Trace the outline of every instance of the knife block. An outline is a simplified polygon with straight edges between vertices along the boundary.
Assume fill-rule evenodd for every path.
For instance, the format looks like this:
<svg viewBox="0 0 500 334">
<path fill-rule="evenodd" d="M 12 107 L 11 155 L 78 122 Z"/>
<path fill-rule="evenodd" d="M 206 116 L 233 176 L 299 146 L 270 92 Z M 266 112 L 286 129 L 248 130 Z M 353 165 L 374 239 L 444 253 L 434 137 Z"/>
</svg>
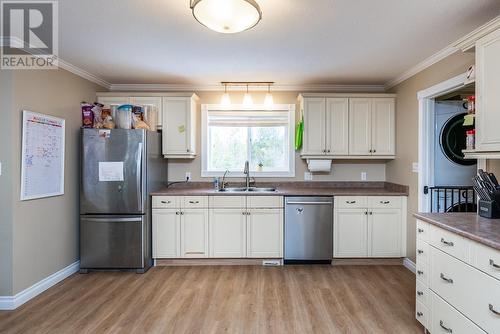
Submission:
<svg viewBox="0 0 500 334">
<path fill-rule="evenodd" d="M 478 212 L 479 216 L 486 218 L 493 219 L 500 219 L 500 207 L 498 199 L 497 200 L 491 201 L 479 200 L 478 205 Z"/>
</svg>

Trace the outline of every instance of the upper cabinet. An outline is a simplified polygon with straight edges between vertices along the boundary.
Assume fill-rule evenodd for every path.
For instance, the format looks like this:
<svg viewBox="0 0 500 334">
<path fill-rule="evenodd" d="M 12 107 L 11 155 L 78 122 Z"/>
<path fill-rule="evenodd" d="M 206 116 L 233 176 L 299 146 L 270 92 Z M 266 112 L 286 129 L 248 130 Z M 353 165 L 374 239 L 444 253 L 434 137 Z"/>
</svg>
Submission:
<svg viewBox="0 0 500 334">
<path fill-rule="evenodd" d="M 301 158 L 364 159 L 390 159 L 395 157 L 395 96 L 390 94 L 366 94 L 366 97 L 359 94 L 353 94 L 343 97 L 339 94 L 304 94 L 299 97 L 304 119 L 303 147 L 301 153 Z"/>
<path fill-rule="evenodd" d="M 130 104 L 143 106 L 142 107 L 146 110 L 147 109 L 153 110 L 156 115 L 156 120 L 157 128 L 161 130 L 162 124 L 162 98 L 160 97 L 131 97 L 130 100 Z"/>
<path fill-rule="evenodd" d="M 476 150 L 484 152 L 500 152 L 500 132 L 499 130 L 500 118 L 500 29 L 497 30 L 476 41 Z"/>
<path fill-rule="evenodd" d="M 162 147 L 164 156 L 168 158 L 194 158 L 196 155 L 196 116 L 197 96 L 193 94 L 191 97 L 163 97 L 163 124 L 162 128 L 163 132 L 163 142 Z"/>
</svg>

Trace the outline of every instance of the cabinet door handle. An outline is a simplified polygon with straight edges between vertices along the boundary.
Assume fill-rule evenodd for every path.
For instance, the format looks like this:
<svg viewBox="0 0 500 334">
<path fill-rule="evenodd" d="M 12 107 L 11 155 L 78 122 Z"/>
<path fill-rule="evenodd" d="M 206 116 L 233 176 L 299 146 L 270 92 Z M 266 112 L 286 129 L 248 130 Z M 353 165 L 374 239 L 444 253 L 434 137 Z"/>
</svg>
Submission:
<svg viewBox="0 0 500 334">
<path fill-rule="evenodd" d="M 369 215 L 373 215 L 373 212 L 369 212 Z"/>
<path fill-rule="evenodd" d="M 417 274 L 420 275 L 424 274 L 424 272 L 420 270 L 419 271 L 418 269 Z"/>
<path fill-rule="evenodd" d="M 419 249 L 418 251 L 417 249 L 418 254 L 423 254 L 424 252 L 424 251 Z"/>
<path fill-rule="evenodd" d="M 454 246 L 454 243 L 453 242 L 449 242 L 447 241 L 443 238 L 441 238 L 441 243 L 442 243 L 448 246 Z"/>
<path fill-rule="evenodd" d="M 391 202 L 389 201 L 380 201 L 381 204 L 388 204 Z"/>
<path fill-rule="evenodd" d="M 496 315 L 499 315 L 500 317 L 500 312 L 495 310 L 493 305 L 491 304 L 489 304 L 489 310 Z"/>
<path fill-rule="evenodd" d="M 199 204 L 199 201 L 194 201 L 190 200 L 189 203 L 192 204 Z"/>
<path fill-rule="evenodd" d="M 417 295 L 420 296 L 424 295 L 423 294 L 423 292 L 421 291 L 417 291 Z"/>
<path fill-rule="evenodd" d="M 489 263 L 493 268 L 500 269 L 500 265 L 496 264 L 492 258 L 491 260 L 490 258 Z"/>
<path fill-rule="evenodd" d="M 425 231 L 423 229 L 419 228 L 417 229 L 418 233 L 422 233 Z"/>
<path fill-rule="evenodd" d="M 372 151 L 370 148 L 369 153 L 372 153 L 373 150 Z"/>
<path fill-rule="evenodd" d="M 164 204 L 169 204 L 172 202 L 170 201 L 166 201 L 162 200 L 161 203 Z"/>
<path fill-rule="evenodd" d="M 184 215 L 184 211 L 183 213 L 181 210 L 180 215 Z"/>
<path fill-rule="evenodd" d="M 181 213 L 177 212 L 174 214 L 178 215 Z"/>
<path fill-rule="evenodd" d="M 190 152 L 190 149 L 185 150 L 188 152 Z"/>
<path fill-rule="evenodd" d="M 368 215 L 368 212 L 365 212 L 365 215 Z"/>
<path fill-rule="evenodd" d="M 376 149 L 375 151 L 374 149 L 372 153 L 376 153 Z"/>
<path fill-rule="evenodd" d="M 332 151 L 328 150 L 327 149 L 327 153 L 330 153 Z"/>
<path fill-rule="evenodd" d="M 357 202 L 355 201 L 346 201 L 347 204 L 354 204 Z"/>
<path fill-rule="evenodd" d="M 418 313 L 417 311 L 417 316 L 420 317 L 424 316 L 423 315 L 423 313 L 419 311 Z"/>
<path fill-rule="evenodd" d="M 440 277 L 441 279 L 451 284 L 453 284 L 453 279 L 449 278 L 448 278 L 442 273 L 441 272 Z"/>
<path fill-rule="evenodd" d="M 441 319 L 440 321 L 440 327 L 444 329 L 446 332 L 451 333 L 453 332 L 452 329 L 445 326 L 443 321 Z"/>
</svg>

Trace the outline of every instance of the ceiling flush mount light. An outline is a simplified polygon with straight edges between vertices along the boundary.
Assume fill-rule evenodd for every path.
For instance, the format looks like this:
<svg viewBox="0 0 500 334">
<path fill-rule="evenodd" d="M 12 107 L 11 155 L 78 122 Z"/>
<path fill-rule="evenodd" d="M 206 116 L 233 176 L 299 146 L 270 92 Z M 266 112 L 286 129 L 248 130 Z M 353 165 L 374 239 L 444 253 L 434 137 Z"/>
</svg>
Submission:
<svg viewBox="0 0 500 334">
<path fill-rule="evenodd" d="M 258 3 L 254 0 L 190 0 L 190 7 L 195 18 L 198 22 L 212 30 L 221 33 L 236 33 L 247 30 L 258 24 L 262 17 L 262 13 Z"/>
</svg>

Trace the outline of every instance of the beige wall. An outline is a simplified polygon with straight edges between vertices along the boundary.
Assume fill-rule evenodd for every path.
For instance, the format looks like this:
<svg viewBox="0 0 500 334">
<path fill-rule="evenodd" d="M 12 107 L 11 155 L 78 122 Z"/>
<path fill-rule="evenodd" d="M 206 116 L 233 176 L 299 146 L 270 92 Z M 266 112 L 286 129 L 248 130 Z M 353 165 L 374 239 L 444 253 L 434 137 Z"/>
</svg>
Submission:
<svg viewBox="0 0 500 334">
<path fill-rule="evenodd" d="M 6 158 L 11 185 L 10 198 L 12 202 L 11 214 L 12 218 L 12 278 L 11 295 L 15 294 L 76 261 L 79 259 L 78 244 L 79 184 L 79 128 L 81 124 L 80 108 L 79 104 L 82 100 L 93 101 L 99 86 L 63 70 L 42 70 L 38 71 L 12 71 L 12 108 L 2 111 L 10 113 L 8 127 L 12 130 L 10 139 L 1 143 L 9 143 L 10 151 Z M 20 202 L 21 127 L 22 109 L 34 111 L 64 118 L 66 122 L 65 163 L 65 194 L 61 196 Z M 5 178 L 1 176 L 2 187 Z M 2 194 L 2 202 L 6 194 Z"/>
<path fill-rule="evenodd" d="M 360 161 L 356 162 L 350 161 L 348 162 L 334 162 L 332 170 L 329 174 L 314 174 L 314 181 L 323 181 L 327 180 L 338 181 L 348 180 L 349 181 L 359 181 L 361 172 L 367 172 L 367 177 L 368 181 L 385 181 L 385 162 L 371 163 Z M 170 160 L 168 164 L 169 181 L 180 181 L 185 179 L 185 173 L 189 170 L 193 181 L 209 181 L 211 178 L 201 178 L 201 111 L 198 107 L 197 124 L 197 144 L 198 156 L 192 160 Z M 296 104 L 296 118 L 298 121 L 299 109 L 297 99 L 299 92 L 273 92 L 273 96 L 275 104 Z M 298 151 L 295 156 L 295 178 L 273 178 L 272 180 L 295 181 L 304 180 L 304 172 L 308 169 L 305 160 L 300 159 Z M 198 92 L 197 94 L 200 98 L 200 104 L 219 104 L 222 92 Z M 243 99 L 243 93 L 239 92 L 230 92 L 231 103 L 241 103 Z M 252 92 L 253 101 L 257 104 L 263 103 L 265 92 Z M 266 179 L 262 178 L 259 180 L 268 181 L 272 181 L 268 178 Z"/>
<path fill-rule="evenodd" d="M 418 208 L 418 175 L 412 172 L 412 162 L 418 162 L 418 107 L 417 92 L 432 86 L 438 83 L 446 80 L 466 71 L 468 66 L 475 62 L 473 53 L 456 53 L 439 62 L 401 83 L 390 91 L 397 94 L 396 109 L 396 159 L 388 163 L 386 167 L 386 171 L 387 181 L 409 185 L 410 189 L 408 201 L 408 232 L 407 241 L 408 257 L 414 261 L 415 259 L 415 244 L 416 240 L 415 231 L 415 220 L 412 215 Z"/>
<path fill-rule="evenodd" d="M 12 116 L 11 112 L 12 96 L 12 71 L 0 70 L 0 162 L 2 165 L 2 175 L 0 175 L 0 296 L 11 295 L 12 289 L 12 195 L 12 176 L 11 167 L 12 147 L 10 144 L 12 140 Z"/>
</svg>

